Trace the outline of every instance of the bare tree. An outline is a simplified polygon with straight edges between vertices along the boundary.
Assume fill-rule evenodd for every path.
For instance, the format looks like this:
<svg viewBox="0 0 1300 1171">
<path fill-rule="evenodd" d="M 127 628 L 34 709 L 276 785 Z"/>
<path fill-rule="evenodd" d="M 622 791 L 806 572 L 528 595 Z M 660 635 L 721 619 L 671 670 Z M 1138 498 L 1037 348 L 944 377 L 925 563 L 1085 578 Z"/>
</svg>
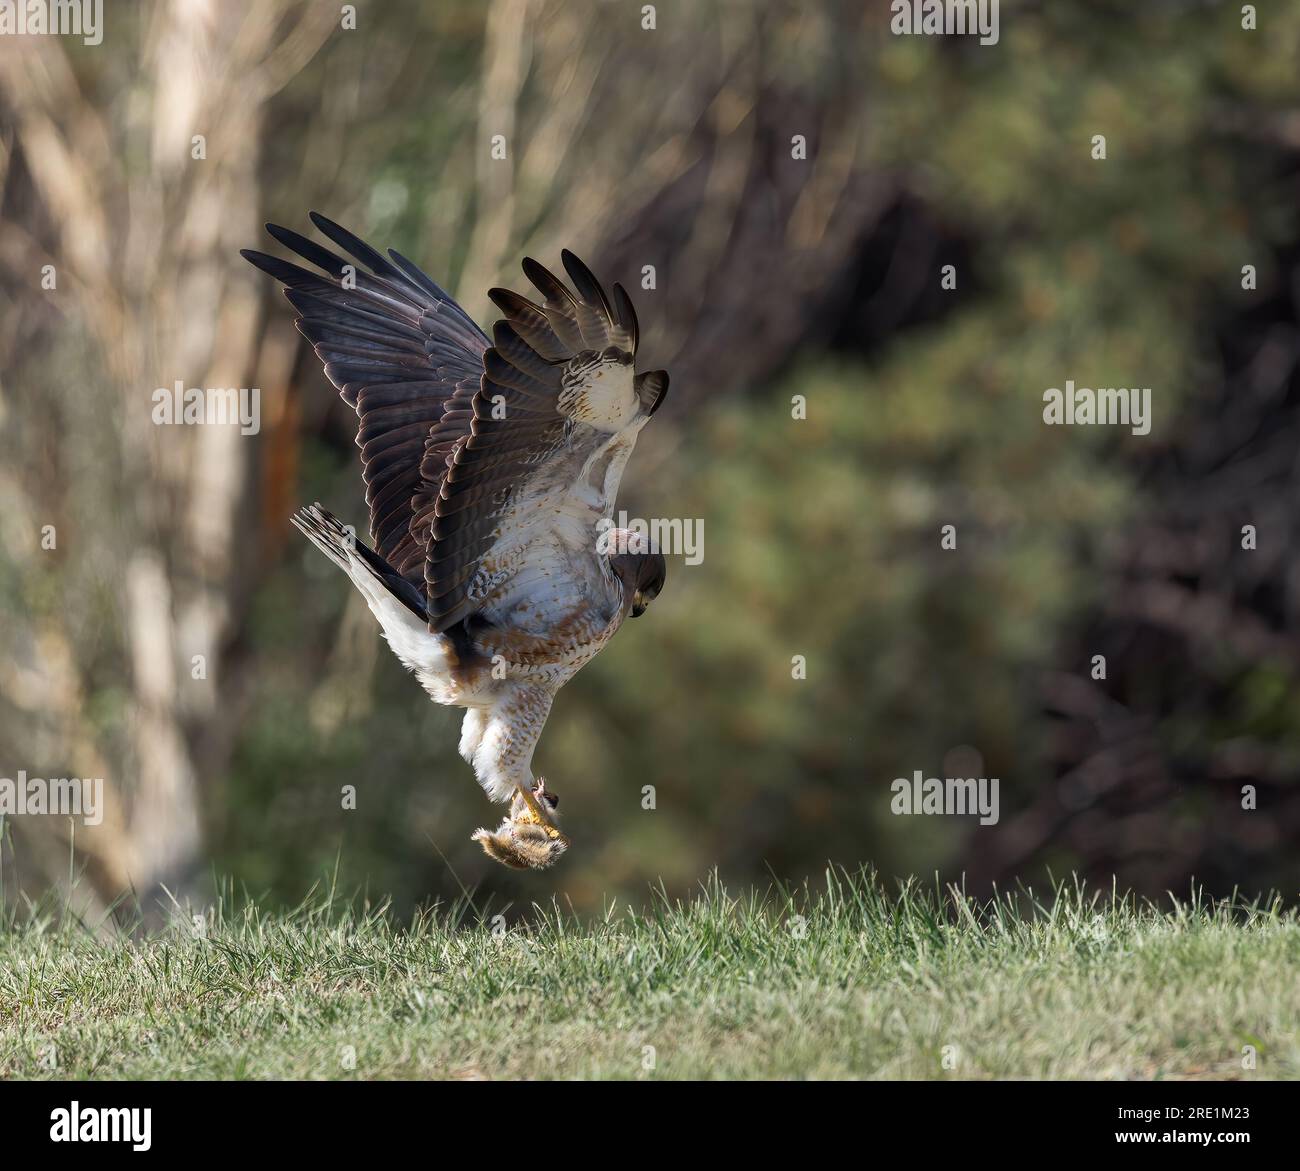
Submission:
<svg viewBox="0 0 1300 1171">
<path fill-rule="evenodd" d="M 60 602 L 6 633 L 17 671 L 0 683 L 17 735 L 10 762 L 35 774 L 103 775 L 107 794 L 104 824 L 75 830 L 100 892 L 145 892 L 188 880 L 200 856 L 199 781 L 222 761 L 232 729 L 220 727 L 227 698 L 222 653 L 246 593 L 248 560 L 235 554 L 256 471 L 250 445 L 237 426 L 154 426 L 153 393 L 158 387 L 248 387 L 260 328 L 257 292 L 229 259 L 257 230 L 260 141 L 264 105 L 319 47 L 337 17 L 319 6 L 273 3 L 241 10 L 213 2 L 159 4 L 138 27 L 108 29 L 116 67 L 134 74 L 131 99 L 101 100 L 84 88 L 62 42 L 46 37 L 0 49 L 0 93 L 13 133 L 6 145 L 9 167 L 4 245 L 8 294 L 27 326 L 6 338 L 11 400 L 29 444 L 5 486 L 21 503 L 5 547 L 31 589 L 50 571 L 61 576 Z M 66 869 L 65 825 L 57 818 L 24 819 L 23 849 L 51 877 Z M 32 342 L 69 344 L 70 333 L 87 366 L 80 377 L 39 387 L 31 380 L 67 375 L 41 366 Z M 124 734 L 104 734 L 86 700 L 108 674 L 121 678 Z M 87 659 L 106 611 L 121 624 L 106 663 Z M 41 549 L 38 531 L 53 524 L 55 549 Z M 62 481 L 38 461 L 50 453 L 61 464 Z M 41 290 L 41 268 L 52 264 L 55 288 Z"/>
</svg>

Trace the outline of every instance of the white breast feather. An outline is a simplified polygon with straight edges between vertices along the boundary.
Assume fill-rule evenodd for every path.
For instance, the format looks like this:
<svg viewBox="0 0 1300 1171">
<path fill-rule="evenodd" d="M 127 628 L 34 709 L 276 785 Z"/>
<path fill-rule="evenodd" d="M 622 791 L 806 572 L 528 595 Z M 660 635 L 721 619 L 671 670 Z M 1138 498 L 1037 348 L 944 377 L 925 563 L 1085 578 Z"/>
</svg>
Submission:
<svg viewBox="0 0 1300 1171">
<path fill-rule="evenodd" d="M 633 366 L 611 361 L 598 361 L 582 368 L 573 363 L 564 375 L 558 405 L 561 414 L 604 432 L 618 432 L 630 424 L 637 414 L 639 403 L 634 386 Z"/>
</svg>

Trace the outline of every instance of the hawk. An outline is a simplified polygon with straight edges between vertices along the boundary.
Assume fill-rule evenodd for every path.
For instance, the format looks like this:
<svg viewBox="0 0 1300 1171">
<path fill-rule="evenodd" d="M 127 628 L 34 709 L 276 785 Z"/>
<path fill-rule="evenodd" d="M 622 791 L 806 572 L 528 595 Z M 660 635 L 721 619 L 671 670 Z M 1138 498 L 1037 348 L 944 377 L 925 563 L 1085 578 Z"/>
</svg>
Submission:
<svg viewBox="0 0 1300 1171">
<path fill-rule="evenodd" d="M 407 259 L 391 249 L 386 257 L 340 226 L 313 212 L 310 219 L 346 258 L 287 228 L 267 224 L 268 234 L 320 272 L 250 249 L 240 254 L 280 283 L 327 376 L 356 414 L 372 546 L 317 503 L 299 510 L 292 522 L 349 577 L 365 599 L 395 654 L 437 703 L 466 708 L 459 749 L 490 799 L 510 805 L 498 829 L 473 834 L 491 859 L 519 869 L 553 865 L 570 844 L 557 825 L 558 798 L 530 772 L 533 753 L 557 692 L 632 617 L 640 616 L 665 585 L 665 559 L 640 532 L 612 527 L 618 486 L 639 432 L 664 401 L 669 381 L 665 370 L 635 371 L 639 326 L 629 296 L 617 283 L 609 296 L 584 263 L 566 249 L 561 255 L 572 289 L 530 257 L 521 263 L 540 300 L 496 287 L 488 295 L 503 315 L 488 337 L 447 293 Z"/>
</svg>

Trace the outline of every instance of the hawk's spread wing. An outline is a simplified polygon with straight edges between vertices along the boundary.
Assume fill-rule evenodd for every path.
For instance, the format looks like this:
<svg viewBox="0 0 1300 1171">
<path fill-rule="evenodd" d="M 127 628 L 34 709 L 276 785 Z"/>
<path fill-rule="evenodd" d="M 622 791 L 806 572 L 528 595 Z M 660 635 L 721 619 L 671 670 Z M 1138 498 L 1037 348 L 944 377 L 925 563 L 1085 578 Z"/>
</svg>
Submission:
<svg viewBox="0 0 1300 1171">
<path fill-rule="evenodd" d="M 248 249 L 240 254 L 286 286 L 284 294 L 298 312 L 296 323 L 324 364 L 325 374 L 359 415 L 357 443 L 361 449 L 371 534 L 377 550 L 398 572 L 423 590 L 426 547 L 411 531 L 415 497 L 421 486 L 421 462 L 430 430 L 443 418 L 447 405 L 462 386 L 472 394 L 483 374 L 482 356 L 490 341 L 448 294 L 402 256 L 390 252 L 391 262 L 345 229 L 314 212 L 311 218 L 322 233 L 369 269 L 343 258 L 290 230 L 268 223 L 267 230 L 275 239 L 328 274 L 333 280 L 278 258 Z"/>
<path fill-rule="evenodd" d="M 486 555 L 497 545 L 519 545 L 527 535 L 568 523 L 575 538 L 594 548 L 597 518 L 611 514 L 622 470 L 640 427 L 662 399 L 667 376 L 634 378 L 633 361 L 639 337 L 636 315 L 623 287 L 614 284 L 612 300 L 579 258 L 565 250 L 561 256 L 577 295 L 533 259 L 523 261 L 524 272 L 543 296 L 540 305 L 503 288 L 488 294 L 506 316 L 493 327 L 493 346 L 485 352 L 482 385 L 463 404 L 453 403 L 443 424 L 432 433 L 424 469 L 425 481 L 438 487 L 421 506 L 420 516 L 432 514 L 432 535 L 426 569 L 431 628 L 446 629 L 474 608 L 470 588 Z M 469 432 L 447 444 L 440 434 L 456 424 L 451 412 L 464 409 Z"/>
<path fill-rule="evenodd" d="M 263 253 L 244 250 L 243 256 L 286 285 L 286 295 L 299 313 L 297 324 L 324 362 L 326 374 L 357 412 L 373 538 L 379 554 L 426 595 L 430 630 L 444 631 L 474 611 L 474 579 L 491 551 L 559 533 L 563 544 L 594 547 L 597 519 L 611 515 L 621 474 L 640 428 L 662 401 L 669 380 L 662 370 L 634 376 L 633 361 L 640 334 L 628 294 L 616 283 L 611 299 L 583 263 L 566 250 L 561 257 L 576 294 L 531 258 L 523 262 L 524 272 L 542 295 L 541 305 L 501 288 L 489 294 L 506 317 L 495 325 L 491 342 L 447 294 L 405 258 L 390 251 L 391 261 L 336 224 L 312 212 L 317 228 L 371 271 L 365 271 L 288 229 L 267 225 L 273 237 L 327 273 L 330 279 Z"/>
</svg>

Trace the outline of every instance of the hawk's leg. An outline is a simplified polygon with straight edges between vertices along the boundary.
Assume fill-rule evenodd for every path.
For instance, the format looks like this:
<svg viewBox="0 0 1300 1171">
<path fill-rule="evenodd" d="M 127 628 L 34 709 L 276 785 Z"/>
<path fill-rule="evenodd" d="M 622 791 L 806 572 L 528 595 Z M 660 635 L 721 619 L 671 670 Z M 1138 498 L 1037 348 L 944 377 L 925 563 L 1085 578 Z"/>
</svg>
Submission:
<svg viewBox="0 0 1300 1171">
<path fill-rule="evenodd" d="M 468 716 L 461 747 L 471 749 L 474 768 L 481 785 L 492 799 L 511 803 L 507 820 L 522 824 L 540 826 L 551 840 L 567 842 L 556 826 L 534 788 L 531 766 L 533 752 L 551 707 L 553 695 L 548 688 L 520 681 L 511 681 L 504 685 L 492 705 L 471 723 Z"/>
</svg>

